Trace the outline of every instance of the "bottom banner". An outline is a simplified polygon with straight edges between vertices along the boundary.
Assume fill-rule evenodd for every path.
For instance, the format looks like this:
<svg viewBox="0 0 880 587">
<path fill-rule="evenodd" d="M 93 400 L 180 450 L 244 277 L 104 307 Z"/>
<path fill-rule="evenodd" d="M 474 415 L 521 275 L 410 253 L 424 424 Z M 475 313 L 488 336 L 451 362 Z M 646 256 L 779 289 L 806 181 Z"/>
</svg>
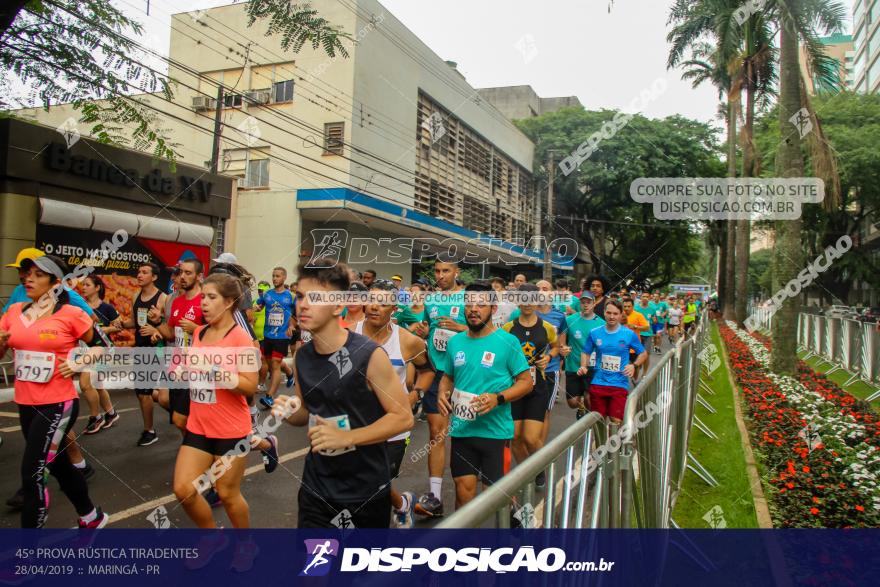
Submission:
<svg viewBox="0 0 880 587">
<path fill-rule="evenodd" d="M 242 585 L 266 587 L 301 583 L 343 585 L 535 585 L 642 585 L 865 585 L 878 583 L 880 534 L 873 530 L 489 530 L 350 530 L 164 530 L 158 531 L 136 530 L 0 530 L 0 584 L 70 585 L 182 585 Z"/>
</svg>

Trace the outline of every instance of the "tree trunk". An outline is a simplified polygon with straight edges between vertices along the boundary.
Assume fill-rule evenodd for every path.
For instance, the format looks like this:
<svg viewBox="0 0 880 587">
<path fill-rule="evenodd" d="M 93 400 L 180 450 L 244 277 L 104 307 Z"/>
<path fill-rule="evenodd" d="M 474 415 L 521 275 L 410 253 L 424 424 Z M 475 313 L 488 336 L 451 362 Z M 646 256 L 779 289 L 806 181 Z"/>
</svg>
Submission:
<svg viewBox="0 0 880 587">
<path fill-rule="evenodd" d="M 747 306 L 749 289 L 748 276 L 751 240 L 750 235 L 751 221 L 746 219 L 737 221 L 736 268 L 735 306 L 737 323 L 742 325 L 747 316 L 748 310 Z M 746 64 L 746 89 L 747 99 L 744 135 L 742 177 L 754 177 L 755 156 L 753 138 L 755 103 L 755 89 L 753 75 L 753 65 L 750 59 Z M 750 42 L 748 34 L 746 39 L 747 47 Z"/>
<path fill-rule="evenodd" d="M 780 93 L 779 97 L 780 125 L 780 136 L 784 138 L 778 150 L 776 165 L 776 177 L 796 178 L 804 176 L 804 163 L 801 139 L 798 128 L 790 120 L 801 108 L 798 49 L 798 40 L 788 15 L 783 11 L 780 17 Z M 773 292 L 780 291 L 804 267 L 801 243 L 801 219 L 776 221 L 776 237 L 773 262 Z M 788 295 L 773 317 L 771 367 L 776 373 L 792 375 L 796 374 L 796 332 L 798 299 Z"/>
<path fill-rule="evenodd" d="M 727 257 L 726 234 L 726 226 L 719 229 L 718 259 L 717 280 L 718 302 L 722 302 L 727 294 L 727 282 L 726 267 Z"/>
<path fill-rule="evenodd" d="M 724 320 L 732 320 L 736 319 L 735 306 L 735 262 L 736 254 L 735 250 L 737 237 L 736 232 L 736 221 L 727 220 L 727 231 L 725 269 L 725 295 L 722 301 L 723 315 Z M 733 92 L 728 92 L 728 177 L 735 178 L 737 174 L 736 169 L 736 159 L 737 125 L 735 101 Z"/>
</svg>

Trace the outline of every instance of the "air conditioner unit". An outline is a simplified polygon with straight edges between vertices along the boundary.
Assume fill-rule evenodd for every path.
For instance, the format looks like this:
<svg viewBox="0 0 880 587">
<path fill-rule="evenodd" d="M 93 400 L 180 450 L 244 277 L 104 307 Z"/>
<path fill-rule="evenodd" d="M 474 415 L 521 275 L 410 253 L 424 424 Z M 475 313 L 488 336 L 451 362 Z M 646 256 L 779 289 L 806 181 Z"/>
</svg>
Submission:
<svg viewBox="0 0 880 587">
<path fill-rule="evenodd" d="M 270 93 L 267 91 L 250 91 L 245 93 L 245 97 L 248 102 L 254 104 L 267 104 L 270 99 Z"/>
<path fill-rule="evenodd" d="M 192 98 L 192 108 L 196 111 L 200 111 L 211 110 L 215 108 L 216 101 L 214 99 L 204 96 L 196 96 Z"/>
</svg>

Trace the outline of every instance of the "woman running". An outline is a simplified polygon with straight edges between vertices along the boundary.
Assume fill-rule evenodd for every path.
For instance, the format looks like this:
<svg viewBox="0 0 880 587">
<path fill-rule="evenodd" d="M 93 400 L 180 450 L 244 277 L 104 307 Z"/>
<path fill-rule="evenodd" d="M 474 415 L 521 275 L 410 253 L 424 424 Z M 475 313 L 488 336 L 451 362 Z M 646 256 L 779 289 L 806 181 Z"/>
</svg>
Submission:
<svg viewBox="0 0 880 587">
<path fill-rule="evenodd" d="M 62 260 L 51 255 L 23 261 L 21 267 L 26 273 L 24 284 L 27 296 L 32 301 L 13 304 L 0 319 L 0 356 L 9 348 L 14 349 L 16 376 L 13 397 L 18 407 L 20 424 L 26 443 L 21 466 L 22 485 L 24 497 L 21 521 L 22 528 L 41 528 L 47 520 L 49 503 L 48 474 L 54 475 L 79 516 L 79 527 L 85 529 L 102 528 L 109 522 L 109 516 L 91 502 L 84 474 L 72 464 L 67 451 L 70 441 L 67 436 L 78 416 L 79 402 L 72 379 L 73 371 L 67 364 L 68 353 L 82 340 L 89 345 L 96 337 L 92 319 L 82 310 L 71 305 L 69 296 L 61 285 L 68 268 Z"/>
<path fill-rule="evenodd" d="M 91 379 L 89 371 L 83 371 L 80 375 L 80 385 L 82 393 L 88 404 L 90 414 L 87 425 L 83 432 L 87 435 L 94 434 L 103 429 L 109 429 L 118 421 L 119 417 L 112 404 L 109 393 L 106 389 L 96 390 L 91 384 Z M 103 301 L 105 296 L 105 284 L 99 276 L 89 275 L 82 281 L 82 290 L 84 299 L 94 311 L 103 333 L 108 336 L 121 330 L 119 323 L 119 314 L 112 305 Z M 103 409 L 104 413 L 100 413 L 99 409 Z"/>
<path fill-rule="evenodd" d="M 249 528 L 249 507 L 239 489 L 249 449 L 252 426 L 247 399 L 256 392 L 259 364 L 255 361 L 256 370 L 248 372 L 238 371 L 238 385 L 235 389 L 205 388 L 204 384 L 192 387 L 190 391 L 191 406 L 183 442 L 178 454 L 174 475 L 174 492 L 189 517 L 201 528 L 216 528 L 211 507 L 195 486 L 208 488 L 213 483 L 229 518 L 235 528 Z M 233 314 L 242 295 L 240 281 L 233 276 L 219 273 L 210 275 L 204 282 L 201 306 L 205 325 L 197 328 L 193 334 L 192 348 L 207 347 L 246 349 L 253 349 L 252 338 L 244 329 L 237 325 Z M 215 461 L 221 461 L 220 475 L 216 474 Z M 205 478 L 210 470 L 212 478 Z"/>
</svg>

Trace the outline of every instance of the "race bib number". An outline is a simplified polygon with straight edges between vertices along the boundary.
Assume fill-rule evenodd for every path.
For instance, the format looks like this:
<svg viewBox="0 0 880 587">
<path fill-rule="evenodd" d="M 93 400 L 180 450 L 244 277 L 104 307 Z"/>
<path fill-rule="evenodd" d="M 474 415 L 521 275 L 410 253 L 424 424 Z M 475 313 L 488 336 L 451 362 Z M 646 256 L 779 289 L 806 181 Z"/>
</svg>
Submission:
<svg viewBox="0 0 880 587">
<path fill-rule="evenodd" d="M 190 398 L 192 402 L 203 404 L 216 404 L 216 390 L 212 388 L 211 389 L 203 388 L 190 388 Z"/>
<path fill-rule="evenodd" d="M 175 346 L 180 347 L 187 347 L 189 344 L 188 335 L 182 327 L 176 326 L 174 329 L 175 342 Z"/>
<path fill-rule="evenodd" d="M 474 394 L 455 389 L 452 395 L 453 415 L 462 420 L 471 421 L 475 420 L 478 415 L 471 405 L 472 400 L 477 396 Z"/>
<path fill-rule="evenodd" d="M 333 426 L 346 431 L 351 430 L 350 422 L 348 415 L 342 414 L 344 415 L 329 417 L 322 417 L 323 420 Z M 357 448 L 353 446 L 349 446 L 341 449 L 325 449 L 318 451 L 320 455 L 331 457 L 338 456 L 345 453 L 353 451 Z M 310 414 L 309 417 L 309 428 L 313 427 L 318 424 L 316 415 Z"/>
<path fill-rule="evenodd" d="M 267 324 L 271 327 L 279 327 L 283 325 L 284 319 L 284 312 L 270 312 L 267 319 Z"/>
<path fill-rule="evenodd" d="M 446 352 L 448 341 L 456 333 L 450 330 L 437 328 L 433 335 L 433 343 L 434 347 L 437 351 Z"/>
<path fill-rule="evenodd" d="M 142 327 L 146 325 L 148 320 L 148 309 L 141 307 L 137 309 L 137 322 L 138 326 Z"/>
<path fill-rule="evenodd" d="M 16 350 L 14 355 L 15 367 L 15 377 L 17 381 L 37 383 L 47 383 L 51 378 L 54 372 L 55 364 L 55 354 L 51 353 Z"/>
<path fill-rule="evenodd" d="M 591 353 L 589 363 L 589 367 L 593 369 L 596 365 L 596 355 L 595 351 Z"/>
<path fill-rule="evenodd" d="M 601 369 L 604 371 L 615 372 L 619 372 L 621 363 L 621 357 L 612 355 L 603 355 L 601 361 Z"/>
</svg>

